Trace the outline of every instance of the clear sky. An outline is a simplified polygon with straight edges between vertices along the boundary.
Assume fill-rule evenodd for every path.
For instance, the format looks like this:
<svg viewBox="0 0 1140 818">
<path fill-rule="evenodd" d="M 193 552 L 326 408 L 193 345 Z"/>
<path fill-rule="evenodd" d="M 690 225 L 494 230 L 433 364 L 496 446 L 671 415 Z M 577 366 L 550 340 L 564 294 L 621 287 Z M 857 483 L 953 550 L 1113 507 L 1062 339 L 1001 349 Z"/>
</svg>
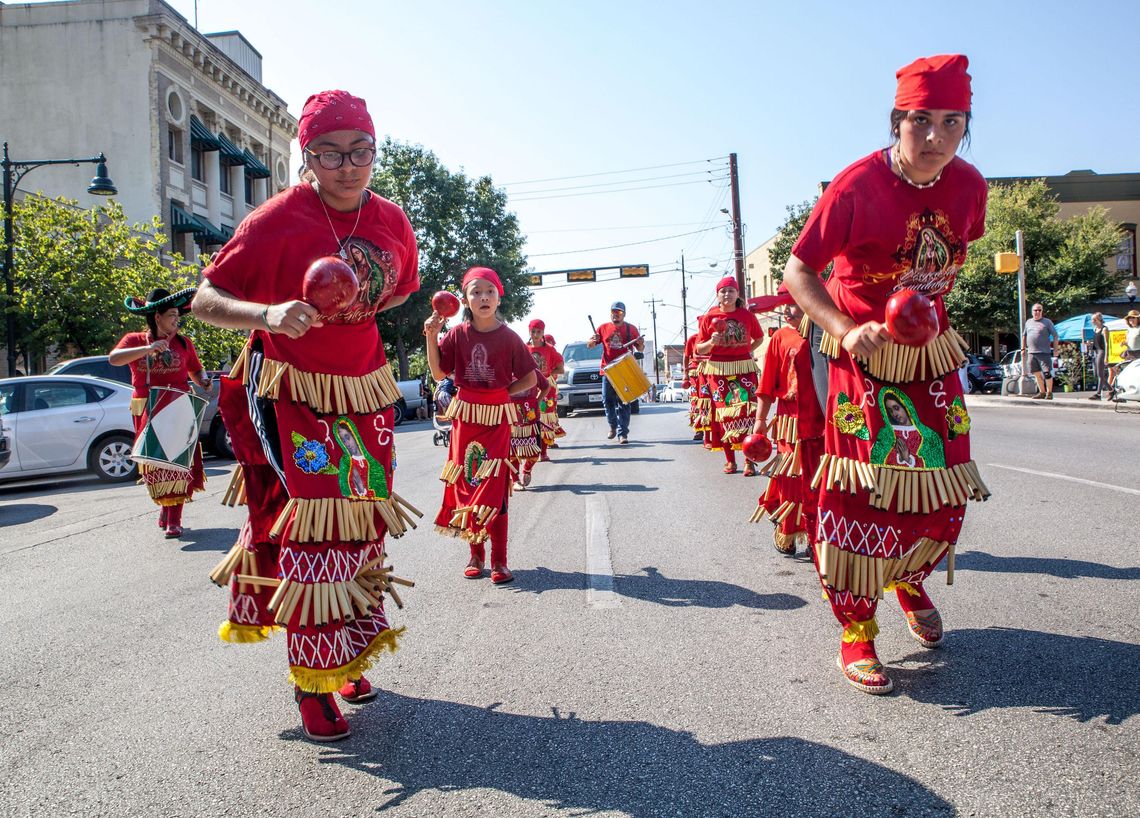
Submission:
<svg viewBox="0 0 1140 818">
<path fill-rule="evenodd" d="M 647 280 L 536 288 L 534 310 L 561 344 L 588 336 L 587 313 L 603 321 L 613 299 L 625 300 L 629 319 L 651 333 L 648 299 L 657 297 L 659 343 L 676 343 L 681 336 L 680 275 L 674 271 L 683 251 L 691 273 L 689 322 L 711 303 L 713 284 L 731 264 L 725 172 L 729 152 L 738 153 L 746 252 L 771 237 L 784 217 L 785 206 L 814 196 L 817 184 L 886 142 L 897 68 L 919 56 L 958 51 L 969 55 L 974 94 L 973 144 L 963 155 L 988 176 L 1060 174 L 1085 167 L 1102 173 L 1140 171 L 1139 57 L 1140 3 L 998 0 L 945 3 L 737 2 L 658 0 L 484 0 L 435 0 L 405 3 L 339 0 L 198 0 L 198 24 L 202 32 L 239 29 L 263 56 L 264 83 L 285 99 L 296 116 L 309 92 L 339 86 L 366 98 L 380 133 L 432 149 L 450 169 L 489 176 L 506 189 L 527 239 L 528 261 L 537 271 L 645 262 L 656 272 Z M 194 0 L 167 0 L 193 23 Z M 589 174 L 665 165 L 670 167 L 600 176 Z M 522 181 L 585 176 L 531 184 Z"/>
</svg>

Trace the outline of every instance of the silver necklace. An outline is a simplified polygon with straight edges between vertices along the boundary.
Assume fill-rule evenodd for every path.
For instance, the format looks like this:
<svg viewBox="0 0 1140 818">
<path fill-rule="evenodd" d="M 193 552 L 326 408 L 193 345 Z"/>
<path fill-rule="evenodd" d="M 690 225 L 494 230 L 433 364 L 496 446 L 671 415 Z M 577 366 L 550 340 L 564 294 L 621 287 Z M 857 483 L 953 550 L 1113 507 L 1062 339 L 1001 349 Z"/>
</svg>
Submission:
<svg viewBox="0 0 1140 818">
<path fill-rule="evenodd" d="M 904 181 L 916 189 L 927 189 L 933 187 L 939 180 L 942 174 L 942 170 L 930 181 L 926 183 L 919 183 L 914 181 L 908 177 L 902 167 L 901 158 L 901 152 L 897 143 L 891 148 L 891 159 L 898 176 Z"/>
<path fill-rule="evenodd" d="M 348 256 L 345 247 L 341 245 L 340 239 L 337 236 L 336 231 L 327 208 L 319 192 L 319 185 L 314 189 L 317 194 L 331 231 L 337 246 L 337 253 L 343 260 L 348 261 Z M 360 199 L 360 204 L 357 209 L 357 216 L 352 229 L 349 234 L 349 237 L 355 235 L 355 231 L 359 224 L 362 212 L 364 201 L 364 192 L 362 191 Z"/>
</svg>

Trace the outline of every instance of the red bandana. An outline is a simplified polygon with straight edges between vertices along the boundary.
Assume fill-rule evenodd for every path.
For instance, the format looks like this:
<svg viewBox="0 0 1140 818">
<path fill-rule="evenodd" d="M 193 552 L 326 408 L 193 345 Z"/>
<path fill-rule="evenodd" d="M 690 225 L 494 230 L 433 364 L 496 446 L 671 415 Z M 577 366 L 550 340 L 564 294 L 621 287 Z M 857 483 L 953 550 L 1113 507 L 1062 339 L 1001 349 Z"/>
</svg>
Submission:
<svg viewBox="0 0 1140 818">
<path fill-rule="evenodd" d="M 920 58 L 898 70 L 896 74 L 898 82 L 894 105 L 899 110 L 935 109 L 959 111 L 969 111 L 971 107 L 971 76 L 967 73 L 968 59 L 965 55 L 940 55 Z"/>
<path fill-rule="evenodd" d="M 498 274 L 490 268 L 484 267 L 472 267 L 467 271 L 462 280 L 461 289 L 465 293 L 467 285 L 472 281 L 478 279 L 486 280 L 494 285 L 500 297 L 504 296 L 504 289 Z"/>
<path fill-rule="evenodd" d="M 736 289 L 738 288 L 738 284 L 736 278 L 732 276 L 727 276 L 718 281 L 716 288 L 716 292 L 720 292 L 722 290 L 730 287 Z"/>
<path fill-rule="evenodd" d="M 314 138 L 327 133 L 343 130 L 356 130 L 364 132 L 375 140 L 375 129 L 365 101 L 342 90 L 330 90 L 311 95 L 306 101 L 299 122 L 298 142 L 303 150 Z"/>
<path fill-rule="evenodd" d="M 545 329 L 545 323 L 540 319 L 534 319 L 529 322 L 528 329 L 529 331 L 533 331 L 537 328 L 541 329 Z"/>
</svg>

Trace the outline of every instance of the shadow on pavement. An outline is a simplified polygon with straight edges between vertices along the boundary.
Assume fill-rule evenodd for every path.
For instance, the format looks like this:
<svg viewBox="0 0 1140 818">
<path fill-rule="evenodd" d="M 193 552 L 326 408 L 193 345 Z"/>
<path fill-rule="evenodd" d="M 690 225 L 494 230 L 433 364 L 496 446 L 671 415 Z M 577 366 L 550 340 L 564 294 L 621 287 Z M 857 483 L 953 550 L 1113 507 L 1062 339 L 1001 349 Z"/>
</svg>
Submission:
<svg viewBox="0 0 1140 818">
<path fill-rule="evenodd" d="M 588 463 L 595 465 L 600 465 L 613 462 L 632 462 L 661 463 L 674 462 L 674 458 L 636 457 L 628 458 L 614 457 L 610 458 L 604 457 L 577 457 L 564 459 L 555 457 L 550 462 L 555 464 Z"/>
<path fill-rule="evenodd" d="M 404 806 L 422 792 L 455 793 L 482 788 L 496 790 L 574 815 L 613 811 L 636 818 L 663 816 L 836 816 L 954 815 L 953 806 L 911 778 L 854 755 L 799 738 L 783 737 L 705 744 L 689 732 L 665 728 L 642 721 L 586 721 L 552 706 L 550 717 L 500 713 L 498 703 L 480 707 L 382 692 L 377 702 L 348 716 L 355 735 L 342 743 L 318 750 L 320 763 L 335 764 L 395 782 L 396 786 L 384 791 L 374 811 L 381 814 Z M 298 729 L 280 734 L 284 740 L 303 740 Z M 472 792 L 462 802 L 474 808 L 478 796 Z"/>
<path fill-rule="evenodd" d="M 947 653 L 924 651 L 910 655 L 904 660 L 925 665 L 920 668 L 890 668 L 897 690 L 917 701 L 939 705 L 958 716 L 966 716 L 993 709 L 1030 708 L 1036 712 L 1072 718 L 1083 723 L 1102 718 L 1107 724 L 1118 725 L 1140 712 L 1140 684 L 1135 669 L 1140 666 L 1140 645 L 1083 636 L 1069 636 L 1022 629 L 997 628 L 948 630 L 946 643 Z"/>
<path fill-rule="evenodd" d="M 526 489 L 526 493 L 544 493 L 560 491 L 567 491 L 575 495 L 590 495 L 603 492 L 649 492 L 658 491 L 659 487 L 640 484 L 605 484 L 601 483 L 577 484 L 560 483 L 549 485 L 532 485 Z"/>
<path fill-rule="evenodd" d="M 1083 560 L 1069 559 L 1055 559 L 1035 557 L 1004 557 L 977 551 L 970 551 L 957 555 L 956 560 L 956 567 L 961 570 L 969 570 L 1005 573 L 1041 574 L 1067 579 L 1088 578 L 1118 580 L 1133 580 L 1140 579 L 1140 567 L 1120 568 Z"/>
<path fill-rule="evenodd" d="M 57 512 L 58 508 L 53 505 L 26 503 L 17 503 L 0 506 L 0 526 L 8 526 L 25 524 L 46 518 Z"/>
<path fill-rule="evenodd" d="M 642 568 L 643 574 L 615 574 L 612 583 L 613 589 L 618 595 L 671 607 L 729 608 L 737 605 L 747 608 L 774 610 L 791 610 L 803 607 L 809 603 L 797 596 L 783 593 L 761 594 L 741 586 L 715 580 L 675 579 L 667 577 L 654 567 Z M 533 569 L 515 569 L 516 584 L 514 589 L 518 592 L 540 594 L 545 591 L 560 590 L 584 590 L 590 576 L 581 572 L 562 572 L 540 567 Z"/>
<path fill-rule="evenodd" d="M 234 528 L 186 528 L 181 536 L 177 541 L 181 544 L 180 550 L 186 552 L 213 551 L 229 551 L 237 537 L 238 530 Z"/>
</svg>

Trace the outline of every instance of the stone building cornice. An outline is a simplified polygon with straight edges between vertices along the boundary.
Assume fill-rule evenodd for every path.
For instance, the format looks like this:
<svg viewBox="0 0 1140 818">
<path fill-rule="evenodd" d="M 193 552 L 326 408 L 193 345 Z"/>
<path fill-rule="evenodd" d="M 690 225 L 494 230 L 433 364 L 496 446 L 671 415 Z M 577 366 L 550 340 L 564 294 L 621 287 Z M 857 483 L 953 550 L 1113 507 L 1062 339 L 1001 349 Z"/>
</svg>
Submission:
<svg viewBox="0 0 1140 818">
<path fill-rule="evenodd" d="M 294 138 L 298 132 L 298 123 L 288 112 L 285 101 L 256 81 L 204 36 L 179 17 L 165 13 L 134 17 L 135 26 L 144 33 L 147 41 L 152 41 L 191 62 L 195 68 L 233 98 L 239 104 L 245 106 Z"/>
</svg>

